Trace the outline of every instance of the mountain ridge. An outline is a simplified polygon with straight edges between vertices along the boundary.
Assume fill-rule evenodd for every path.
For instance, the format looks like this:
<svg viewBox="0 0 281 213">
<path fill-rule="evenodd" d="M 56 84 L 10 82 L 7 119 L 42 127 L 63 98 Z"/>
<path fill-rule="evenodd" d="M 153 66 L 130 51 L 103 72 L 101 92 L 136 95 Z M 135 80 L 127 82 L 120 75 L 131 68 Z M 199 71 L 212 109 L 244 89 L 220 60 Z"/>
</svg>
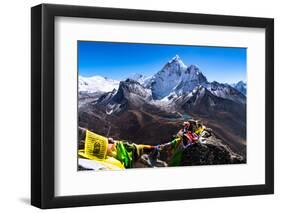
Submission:
<svg viewBox="0 0 281 213">
<path fill-rule="evenodd" d="M 150 77 L 143 76 L 142 74 L 135 74 L 127 78 L 138 82 L 144 87 L 149 90 L 151 90 L 152 98 L 155 100 L 161 100 L 166 98 L 172 94 L 179 96 L 192 92 L 193 89 L 200 85 L 206 88 L 215 95 L 220 97 L 229 99 L 237 102 L 246 103 L 246 84 L 241 81 L 236 84 L 225 84 L 214 81 L 210 83 L 197 65 L 192 65 L 186 66 L 178 55 L 177 55 L 164 65 L 162 69 Z M 88 78 L 79 76 L 79 92 L 89 93 L 102 92 L 109 92 L 114 89 L 118 90 L 120 83 L 127 80 L 119 81 L 110 79 L 99 76 L 95 76 Z"/>
</svg>

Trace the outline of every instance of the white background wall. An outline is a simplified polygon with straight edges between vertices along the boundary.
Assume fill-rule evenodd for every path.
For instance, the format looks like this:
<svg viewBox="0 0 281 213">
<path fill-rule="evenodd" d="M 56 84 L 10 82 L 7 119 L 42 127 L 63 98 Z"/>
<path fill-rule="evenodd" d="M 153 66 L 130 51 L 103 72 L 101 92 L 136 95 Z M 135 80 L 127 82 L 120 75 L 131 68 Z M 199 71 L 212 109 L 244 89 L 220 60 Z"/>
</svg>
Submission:
<svg viewBox="0 0 281 213">
<path fill-rule="evenodd" d="M 1 73 L 0 82 L 1 100 L 0 109 L 1 131 L 1 143 L 2 147 L 0 157 L 1 172 L 0 179 L 0 212 L 38 212 L 39 210 L 29 205 L 30 189 L 30 7 L 43 2 L 35 0 L 23 1 L 1 1 L 0 23 L 1 28 L 0 37 L 0 67 Z M 44 3 L 71 4 L 76 4 L 94 6 L 119 7 L 140 9 L 161 10 L 202 13 L 234 15 L 269 17 L 275 18 L 275 116 L 275 164 L 275 195 L 211 199 L 138 204 L 78 208 L 51 210 L 53 212 L 88 212 L 92 211 L 101 212 L 130 212 L 137 211 L 141 212 L 146 211 L 169 212 L 173 211 L 182 212 L 226 212 L 230 213 L 235 212 L 277 212 L 281 205 L 281 171 L 280 164 L 281 160 L 280 151 L 281 147 L 280 142 L 281 137 L 279 132 L 281 127 L 280 114 L 281 103 L 280 96 L 281 87 L 277 85 L 281 80 L 280 70 L 281 66 L 279 59 L 281 54 L 280 38 L 281 36 L 281 17 L 279 1 L 268 0 L 266 1 L 257 1 L 234 0 L 230 1 L 220 0 L 205 1 L 201 0 L 174 0 L 170 1 L 158 0 L 149 1 L 143 0 L 109 0 L 105 1 L 99 0 L 82 0 L 78 1 L 70 0 L 55 0 L 51 1 L 45 0 Z"/>
</svg>

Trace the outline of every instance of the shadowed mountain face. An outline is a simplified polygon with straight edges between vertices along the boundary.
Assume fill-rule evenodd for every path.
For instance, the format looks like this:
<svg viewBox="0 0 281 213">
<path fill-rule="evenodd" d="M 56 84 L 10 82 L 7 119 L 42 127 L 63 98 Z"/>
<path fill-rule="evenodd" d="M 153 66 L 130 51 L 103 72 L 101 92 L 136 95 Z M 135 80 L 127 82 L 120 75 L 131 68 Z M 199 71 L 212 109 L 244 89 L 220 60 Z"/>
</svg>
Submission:
<svg viewBox="0 0 281 213">
<path fill-rule="evenodd" d="M 117 139 L 127 140 L 131 142 L 154 145 L 168 142 L 179 130 L 183 121 L 189 118 L 199 119 L 206 125 L 212 129 L 217 138 L 221 139 L 223 144 L 227 144 L 231 149 L 245 157 L 246 155 L 246 96 L 230 85 L 213 82 L 210 83 L 197 66 L 192 65 L 187 67 L 177 55 L 163 67 L 164 68 L 150 78 L 141 78 L 141 81 L 129 79 L 119 82 L 119 88 L 108 92 L 91 93 L 95 95 L 92 99 L 90 94 L 87 96 L 83 95 L 83 104 L 80 104 L 79 98 L 79 126 L 84 127 L 103 135 Z M 89 102 L 84 99 L 89 96 Z"/>
<path fill-rule="evenodd" d="M 152 99 L 151 94 L 148 93 L 144 87 L 137 82 L 132 80 L 127 80 L 121 83 L 118 91 L 109 92 L 99 98 L 100 99 L 93 103 L 85 105 L 79 109 L 79 125 L 90 129 L 98 133 L 118 139 L 125 139 L 135 143 L 156 144 L 168 142 L 177 131 L 182 121 L 179 113 L 166 111 L 153 104 L 150 103 Z"/>
</svg>

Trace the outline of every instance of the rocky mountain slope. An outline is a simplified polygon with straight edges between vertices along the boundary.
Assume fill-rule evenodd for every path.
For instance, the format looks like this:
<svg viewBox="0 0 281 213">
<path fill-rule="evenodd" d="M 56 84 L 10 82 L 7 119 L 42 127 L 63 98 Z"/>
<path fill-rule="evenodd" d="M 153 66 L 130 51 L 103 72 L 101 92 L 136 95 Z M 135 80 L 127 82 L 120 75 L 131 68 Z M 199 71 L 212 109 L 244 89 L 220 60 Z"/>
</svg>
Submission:
<svg viewBox="0 0 281 213">
<path fill-rule="evenodd" d="M 191 146 L 184 150 L 183 158 L 181 164 L 181 166 L 205 165 L 229 164 L 233 164 L 246 163 L 245 158 L 238 154 L 234 152 L 220 140 L 213 136 L 209 138 L 208 138 L 206 143 L 198 143 Z"/>
</svg>

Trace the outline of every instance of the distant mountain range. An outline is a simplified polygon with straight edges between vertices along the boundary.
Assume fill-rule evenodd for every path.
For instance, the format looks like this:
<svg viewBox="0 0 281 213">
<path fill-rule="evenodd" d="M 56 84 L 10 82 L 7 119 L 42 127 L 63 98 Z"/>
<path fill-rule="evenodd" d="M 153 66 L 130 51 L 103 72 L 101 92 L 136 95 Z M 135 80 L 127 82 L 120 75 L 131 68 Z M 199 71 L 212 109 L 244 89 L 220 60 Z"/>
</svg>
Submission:
<svg viewBox="0 0 281 213">
<path fill-rule="evenodd" d="M 85 127 L 101 134 L 119 139 L 125 139 L 137 143 L 157 144 L 169 141 L 171 136 L 177 132 L 183 120 L 190 118 L 200 119 L 214 130 L 215 134 L 227 144 L 236 152 L 244 156 L 246 156 L 246 83 L 241 81 L 236 84 L 231 85 L 214 81 L 210 83 L 201 71 L 199 67 L 194 65 L 186 66 L 177 54 L 176 56 L 166 63 L 162 69 L 151 77 L 146 77 L 139 74 L 130 77 L 123 81 L 117 81 L 96 76 L 91 78 L 79 77 L 79 126 Z"/>
<path fill-rule="evenodd" d="M 119 81 L 110 79 L 103 77 L 99 76 L 85 77 L 79 76 L 78 82 L 79 86 L 79 92 L 93 93 L 98 92 L 105 92 L 112 91 L 114 88 L 117 89 L 119 85 Z"/>
<path fill-rule="evenodd" d="M 246 96 L 247 90 L 247 84 L 245 82 L 241 81 L 238 82 L 238 83 L 230 85 L 239 91 Z"/>
<path fill-rule="evenodd" d="M 198 66 L 194 65 L 186 66 L 183 62 L 177 54 L 173 59 L 168 62 L 161 70 L 151 77 L 147 77 L 141 74 L 135 74 L 127 78 L 138 82 L 146 88 L 151 89 L 152 95 L 154 99 L 158 100 L 175 94 L 179 96 L 190 92 L 197 86 L 201 85 L 217 96 L 234 100 L 244 102 L 245 97 L 246 93 L 246 82 L 240 81 L 235 84 L 227 84 L 219 83 L 215 81 L 211 82 L 208 82 L 206 77 L 203 75 Z M 99 76 L 87 77 L 79 76 L 79 92 L 86 92 L 90 93 L 99 92 L 108 92 L 118 88 L 120 81 L 114 80 Z"/>
</svg>

